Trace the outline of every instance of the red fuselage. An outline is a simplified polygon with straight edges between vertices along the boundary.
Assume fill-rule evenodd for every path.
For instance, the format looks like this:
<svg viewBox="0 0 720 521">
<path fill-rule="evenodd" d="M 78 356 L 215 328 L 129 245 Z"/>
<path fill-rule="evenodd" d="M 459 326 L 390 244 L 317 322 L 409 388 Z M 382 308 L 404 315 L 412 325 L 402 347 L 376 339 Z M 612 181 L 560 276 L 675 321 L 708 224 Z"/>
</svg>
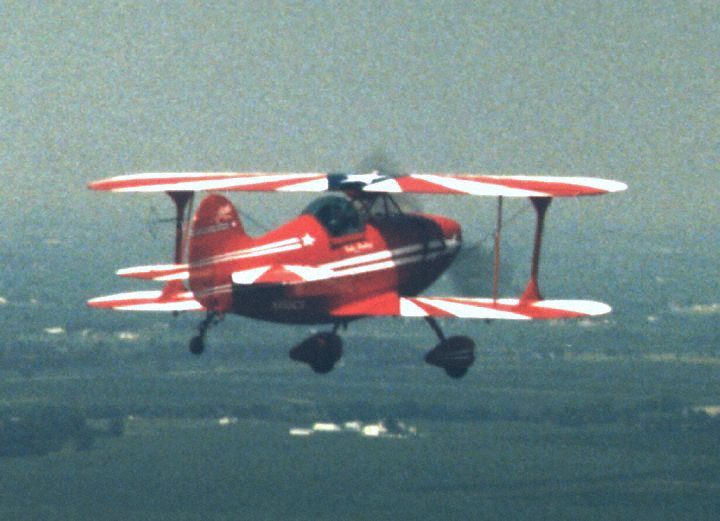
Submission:
<svg viewBox="0 0 720 521">
<path fill-rule="evenodd" d="M 189 241 L 189 282 L 196 299 L 209 310 L 278 322 L 311 324 L 337 322 L 332 313 L 342 307 L 391 293 L 400 296 L 415 296 L 434 282 L 451 263 L 461 244 L 461 229 L 457 222 L 441 216 L 401 213 L 363 216 L 351 207 L 349 201 L 336 197 L 325 197 L 300 216 L 261 237 L 253 238 L 245 234 L 235 208 L 222 196 L 210 195 L 202 201 L 193 219 Z"/>
</svg>

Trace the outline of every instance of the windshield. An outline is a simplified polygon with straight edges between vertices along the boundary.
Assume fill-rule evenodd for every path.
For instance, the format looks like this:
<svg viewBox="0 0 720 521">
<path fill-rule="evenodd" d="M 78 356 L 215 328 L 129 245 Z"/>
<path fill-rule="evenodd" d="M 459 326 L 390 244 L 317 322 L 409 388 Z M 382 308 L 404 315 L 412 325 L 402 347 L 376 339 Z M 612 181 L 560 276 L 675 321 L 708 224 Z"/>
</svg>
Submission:
<svg viewBox="0 0 720 521">
<path fill-rule="evenodd" d="M 363 224 L 358 211 L 351 202 L 343 198 L 335 196 L 325 196 L 309 204 L 302 213 L 314 216 L 327 230 L 331 236 L 339 236 L 348 234 L 361 232 L 363 228 Z"/>
</svg>

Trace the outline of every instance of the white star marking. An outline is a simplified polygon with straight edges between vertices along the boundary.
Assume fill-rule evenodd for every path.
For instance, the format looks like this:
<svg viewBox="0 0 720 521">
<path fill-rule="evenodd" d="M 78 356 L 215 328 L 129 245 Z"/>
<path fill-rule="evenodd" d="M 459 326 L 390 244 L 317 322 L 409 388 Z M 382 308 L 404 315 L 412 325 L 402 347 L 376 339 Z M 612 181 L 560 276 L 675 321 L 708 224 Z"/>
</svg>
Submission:
<svg viewBox="0 0 720 521">
<path fill-rule="evenodd" d="M 315 238 L 313 237 L 308 233 L 306 233 L 301 239 L 303 246 L 312 246 L 315 242 Z"/>
<path fill-rule="evenodd" d="M 387 178 L 384 175 L 380 175 L 378 171 L 374 171 L 366 174 L 348 174 L 346 178 L 342 183 L 361 183 L 367 185 L 371 184 L 376 181 Z"/>
</svg>

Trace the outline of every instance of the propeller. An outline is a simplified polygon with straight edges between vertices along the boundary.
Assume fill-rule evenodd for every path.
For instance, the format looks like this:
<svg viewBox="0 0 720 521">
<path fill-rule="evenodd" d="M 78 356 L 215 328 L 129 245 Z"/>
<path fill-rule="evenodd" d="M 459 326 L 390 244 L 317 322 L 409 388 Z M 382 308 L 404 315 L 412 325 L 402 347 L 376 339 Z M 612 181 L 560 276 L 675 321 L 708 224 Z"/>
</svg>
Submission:
<svg viewBox="0 0 720 521">
<path fill-rule="evenodd" d="M 399 177 L 405 174 L 397 160 L 393 158 L 383 149 L 375 149 L 368 155 L 363 158 L 358 165 L 356 171 L 360 173 L 367 173 L 375 171 L 381 175 L 394 178 Z M 393 198 L 404 212 L 422 212 L 422 206 L 417 197 L 407 194 L 393 194 Z"/>
<path fill-rule="evenodd" d="M 362 159 L 358 165 L 358 172 L 365 173 L 375 171 L 382 175 L 393 177 L 397 177 L 402 174 L 400 166 L 398 161 L 390 157 L 386 151 L 380 149 L 376 149 Z"/>
<path fill-rule="evenodd" d="M 467 296 L 488 296 L 492 294 L 493 286 L 493 273 L 494 255 L 491 237 L 485 237 L 482 241 L 472 242 L 465 242 L 446 274 L 455 291 L 458 295 Z M 376 149 L 361 160 L 356 171 L 362 173 L 376 171 L 380 174 L 390 177 L 398 177 L 407 173 L 401 167 L 399 162 L 382 149 Z M 393 198 L 405 212 L 423 212 L 423 207 L 418 197 L 408 194 L 394 194 Z M 509 262 L 502 260 L 501 265 L 499 287 L 507 293 L 511 287 L 513 279 L 514 271 Z M 513 215 L 507 222 L 513 221 L 518 215 Z M 490 239 L 489 244 L 485 239 Z"/>
</svg>

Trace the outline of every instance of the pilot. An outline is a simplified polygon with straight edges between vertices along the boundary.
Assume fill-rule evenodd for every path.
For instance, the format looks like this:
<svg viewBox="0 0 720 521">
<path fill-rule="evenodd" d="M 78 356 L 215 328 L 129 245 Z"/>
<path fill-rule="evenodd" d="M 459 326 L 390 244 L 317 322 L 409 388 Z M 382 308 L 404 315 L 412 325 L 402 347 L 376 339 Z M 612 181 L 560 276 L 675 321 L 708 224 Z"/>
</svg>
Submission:
<svg viewBox="0 0 720 521">
<path fill-rule="evenodd" d="M 323 207 L 318 213 L 318 218 L 326 227 L 331 236 L 336 236 L 341 235 L 345 231 L 346 225 L 346 220 L 345 213 L 337 201 L 333 201 L 330 203 Z"/>
<path fill-rule="evenodd" d="M 357 231 L 361 228 L 359 216 L 356 209 L 347 201 L 340 199 L 329 201 L 318 211 L 317 217 L 326 227 L 330 235 L 334 236 L 338 236 Z"/>
</svg>

